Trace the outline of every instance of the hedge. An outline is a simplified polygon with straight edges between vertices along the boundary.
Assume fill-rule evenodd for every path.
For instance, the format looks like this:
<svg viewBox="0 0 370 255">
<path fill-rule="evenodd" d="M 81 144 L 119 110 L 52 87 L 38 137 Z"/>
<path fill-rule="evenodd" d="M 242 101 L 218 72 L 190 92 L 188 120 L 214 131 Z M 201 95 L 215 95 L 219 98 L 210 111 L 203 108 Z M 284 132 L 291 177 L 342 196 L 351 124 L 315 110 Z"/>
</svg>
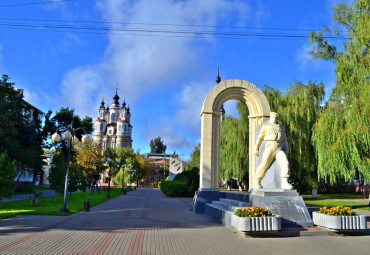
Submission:
<svg viewBox="0 0 370 255">
<path fill-rule="evenodd" d="M 185 186 L 185 191 L 184 195 L 189 197 L 193 197 L 196 190 L 197 191 L 199 187 L 199 169 L 195 168 L 191 169 L 193 170 L 188 170 L 181 173 L 177 174 L 173 180 L 174 181 L 178 182 L 182 182 Z"/>
<path fill-rule="evenodd" d="M 173 181 L 163 181 L 160 186 L 161 190 L 168 196 L 175 197 L 179 197 L 184 196 L 185 190 L 185 184 L 181 182 Z"/>
</svg>

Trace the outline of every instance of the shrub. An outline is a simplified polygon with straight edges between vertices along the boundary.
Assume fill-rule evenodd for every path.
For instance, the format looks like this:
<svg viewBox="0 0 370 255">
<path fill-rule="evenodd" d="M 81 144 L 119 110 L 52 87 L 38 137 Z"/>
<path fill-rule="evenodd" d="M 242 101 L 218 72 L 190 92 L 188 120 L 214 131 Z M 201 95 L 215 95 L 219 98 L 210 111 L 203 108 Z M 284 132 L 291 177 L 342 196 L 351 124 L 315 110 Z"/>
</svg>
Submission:
<svg viewBox="0 0 370 255">
<path fill-rule="evenodd" d="M 190 197 L 194 196 L 195 191 L 197 191 L 199 187 L 199 170 L 196 168 L 191 169 L 193 170 L 188 170 L 176 175 L 173 181 L 180 182 L 182 182 L 185 186 L 185 191 L 184 195 L 186 196 L 190 196 Z"/>
<path fill-rule="evenodd" d="M 163 181 L 161 184 L 161 190 L 168 196 L 175 197 L 179 197 L 184 196 L 185 186 L 185 184 L 181 182 L 173 181 Z"/>
<path fill-rule="evenodd" d="M 43 195 L 42 197 L 42 192 L 39 192 L 35 191 L 33 195 L 30 198 L 30 205 L 31 207 L 38 206 L 39 206 L 42 201 Z"/>
<path fill-rule="evenodd" d="M 16 162 L 14 160 L 12 161 L 10 157 L 5 153 L 6 152 L 0 154 L 0 200 L 3 198 L 10 198 L 14 190 L 14 178 L 16 177 L 16 173 L 15 166 Z"/>
<path fill-rule="evenodd" d="M 272 215 L 271 211 L 268 210 L 262 206 L 257 207 L 254 205 L 251 207 L 249 207 L 237 208 L 234 214 L 240 217 L 261 217 L 272 216 Z"/>
<path fill-rule="evenodd" d="M 329 208 L 325 206 L 326 207 L 320 208 L 319 212 L 323 214 L 331 215 L 336 216 L 352 216 L 356 215 L 356 211 L 355 213 L 351 208 L 352 207 L 347 207 L 339 206 L 333 207 L 329 209 Z"/>
<path fill-rule="evenodd" d="M 161 187 L 162 182 L 158 182 L 158 188 L 162 188 Z"/>
<path fill-rule="evenodd" d="M 35 192 L 35 191 L 34 187 L 26 185 L 22 185 L 24 186 L 18 186 L 15 188 L 15 192 L 18 193 L 27 193 L 25 194 L 29 193 L 30 194 Z"/>
</svg>

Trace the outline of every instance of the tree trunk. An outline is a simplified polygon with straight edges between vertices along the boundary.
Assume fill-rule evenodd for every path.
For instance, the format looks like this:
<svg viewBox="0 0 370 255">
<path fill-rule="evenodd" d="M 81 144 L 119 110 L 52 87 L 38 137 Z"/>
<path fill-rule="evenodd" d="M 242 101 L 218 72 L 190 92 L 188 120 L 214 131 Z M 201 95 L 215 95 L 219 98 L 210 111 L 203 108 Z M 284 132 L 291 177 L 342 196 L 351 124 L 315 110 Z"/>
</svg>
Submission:
<svg viewBox="0 0 370 255">
<path fill-rule="evenodd" d="M 312 189 L 312 199 L 316 199 L 317 193 L 317 189 L 313 188 Z"/>
<path fill-rule="evenodd" d="M 23 166 L 22 168 L 21 166 L 21 171 L 18 177 L 17 178 L 15 185 L 15 187 L 18 187 L 19 180 L 23 174 L 24 170 Z M 20 166 L 17 166 L 17 170 L 19 170 Z"/>
</svg>

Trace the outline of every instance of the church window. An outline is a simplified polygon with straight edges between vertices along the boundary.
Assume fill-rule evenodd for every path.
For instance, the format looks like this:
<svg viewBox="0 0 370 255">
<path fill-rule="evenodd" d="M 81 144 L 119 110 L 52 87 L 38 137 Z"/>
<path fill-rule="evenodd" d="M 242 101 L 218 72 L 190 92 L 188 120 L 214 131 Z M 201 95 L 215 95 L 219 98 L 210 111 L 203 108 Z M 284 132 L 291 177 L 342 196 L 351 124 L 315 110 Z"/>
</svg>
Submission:
<svg viewBox="0 0 370 255">
<path fill-rule="evenodd" d="M 100 124 L 100 131 L 103 131 L 103 124 Z"/>
<path fill-rule="evenodd" d="M 124 128 L 124 132 L 127 132 L 127 125 L 125 123 Z"/>
<path fill-rule="evenodd" d="M 121 131 L 121 126 L 123 125 L 119 124 L 118 127 L 118 131 Z"/>
<path fill-rule="evenodd" d="M 101 111 L 100 116 L 101 120 L 103 117 L 103 113 Z"/>
</svg>

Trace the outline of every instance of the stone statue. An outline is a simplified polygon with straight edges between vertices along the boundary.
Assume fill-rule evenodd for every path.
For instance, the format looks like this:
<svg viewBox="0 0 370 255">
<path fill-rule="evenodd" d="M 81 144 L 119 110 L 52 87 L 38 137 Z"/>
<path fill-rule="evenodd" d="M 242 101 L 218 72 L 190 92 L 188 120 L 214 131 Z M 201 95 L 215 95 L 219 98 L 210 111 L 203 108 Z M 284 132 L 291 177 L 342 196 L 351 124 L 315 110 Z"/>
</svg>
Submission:
<svg viewBox="0 0 370 255">
<path fill-rule="evenodd" d="M 279 116 L 276 112 L 270 112 L 270 123 L 263 125 L 257 141 L 255 155 L 259 156 L 259 149 L 262 142 L 264 139 L 266 142 L 265 147 L 261 164 L 257 167 L 255 179 L 254 188 L 262 188 L 261 182 L 269 168 L 272 162 L 276 159 L 281 168 L 281 188 L 286 189 L 292 189 L 292 186 L 288 183 L 289 171 L 289 163 L 287 158 L 288 150 L 288 144 L 286 135 L 283 127 L 277 123 Z"/>
</svg>

